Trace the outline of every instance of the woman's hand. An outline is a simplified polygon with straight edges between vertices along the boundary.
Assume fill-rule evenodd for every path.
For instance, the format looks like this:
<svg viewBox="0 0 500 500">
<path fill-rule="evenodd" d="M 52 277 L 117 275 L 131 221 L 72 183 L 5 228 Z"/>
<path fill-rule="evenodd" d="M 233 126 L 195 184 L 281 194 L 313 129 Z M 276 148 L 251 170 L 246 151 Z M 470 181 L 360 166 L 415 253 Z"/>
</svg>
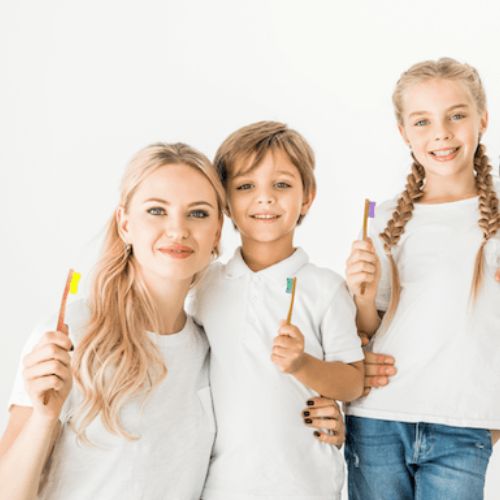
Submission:
<svg viewBox="0 0 500 500">
<path fill-rule="evenodd" d="M 361 299 L 367 302 L 374 302 L 378 284 L 380 277 L 380 262 L 375 252 L 371 239 L 354 241 L 352 245 L 351 253 L 346 262 L 346 282 L 351 293 L 355 296 L 357 300 Z M 360 293 L 363 285 L 365 293 Z"/>
<path fill-rule="evenodd" d="M 345 428 L 342 414 L 339 407 L 338 403 L 334 400 L 328 398 L 318 397 L 314 397 L 307 400 L 307 407 L 303 410 L 302 415 L 305 424 L 310 427 L 317 429 L 314 433 L 315 437 L 324 443 L 337 446 L 339 449 L 345 441 Z"/>
<path fill-rule="evenodd" d="M 24 369 L 23 374 L 26 388 L 33 404 L 33 414 L 52 420 L 58 419 L 63 405 L 69 393 L 72 386 L 71 359 L 68 351 L 72 348 L 72 344 L 67 334 L 59 331 L 54 331 L 45 333 L 30 354 L 26 355 L 23 360 Z"/>
<path fill-rule="evenodd" d="M 389 383 L 389 378 L 395 375 L 397 371 L 395 367 L 395 360 L 393 356 L 371 352 L 364 350 L 365 357 L 364 362 L 365 370 L 364 389 L 363 396 L 368 395 L 372 388 L 376 388 L 384 386 Z M 359 335 L 361 339 L 363 348 L 369 343 L 369 337 L 360 331 Z"/>
</svg>

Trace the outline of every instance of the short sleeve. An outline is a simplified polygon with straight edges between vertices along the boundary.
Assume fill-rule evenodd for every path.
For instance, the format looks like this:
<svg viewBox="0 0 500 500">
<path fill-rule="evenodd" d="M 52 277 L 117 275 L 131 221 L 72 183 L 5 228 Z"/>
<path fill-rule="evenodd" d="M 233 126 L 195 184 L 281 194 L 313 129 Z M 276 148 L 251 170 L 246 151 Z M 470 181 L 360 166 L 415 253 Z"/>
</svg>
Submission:
<svg viewBox="0 0 500 500">
<path fill-rule="evenodd" d="M 322 320 L 320 328 L 321 328 L 322 342 L 326 361 L 339 361 L 345 363 L 350 363 L 363 360 L 364 358 L 360 340 L 357 331 L 355 322 L 356 308 L 343 280 L 338 286 L 329 306 Z"/>
</svg>

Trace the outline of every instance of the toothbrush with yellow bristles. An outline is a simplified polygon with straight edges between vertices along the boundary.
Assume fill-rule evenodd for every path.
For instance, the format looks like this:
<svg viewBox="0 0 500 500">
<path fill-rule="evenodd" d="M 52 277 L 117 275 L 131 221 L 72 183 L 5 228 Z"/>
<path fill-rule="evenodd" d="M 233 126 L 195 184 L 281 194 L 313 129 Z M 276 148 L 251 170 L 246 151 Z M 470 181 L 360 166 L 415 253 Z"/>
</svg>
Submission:
<svg viewBox="0 0 500 500">
<path fill-rule="evenodd" d="M 292 277 L 294 278 L 287 278 L 286 294 L 287 293 L 291 294 L 291 296 L 289 308 L 287 316 L 286 324 L 289 325 L 291 324 L 292 313 L 293 311 L 294 302 L 296 287 L 297 277 Z"/>
<path fill-rule="evenodd" d="M 64 320 L 65 318 L 66 305 L 69 292 L 70 294 L 76 294 L 78 290 L 78 285 L 81 275 L 70 268 L 67 278 L 62 298 L 58 318 L 57 326 L 56 330 L 66 333 Z"/>
<path fill-rule="evenodd" d="M 56 330 L 64 333 L 68 336 L 68 330 L 65 324 L 65 314 L 68 295 L 69 293 L 76 294 L 78 289 L 78 283 L 80 279 L 81 275 L 72 269 L 70 269 L 68 273 L 59 311 L 59 312 Z M 45 406 L 48 402 L 52 388 L 44 396 L 44 404 Z"/>
</svg>

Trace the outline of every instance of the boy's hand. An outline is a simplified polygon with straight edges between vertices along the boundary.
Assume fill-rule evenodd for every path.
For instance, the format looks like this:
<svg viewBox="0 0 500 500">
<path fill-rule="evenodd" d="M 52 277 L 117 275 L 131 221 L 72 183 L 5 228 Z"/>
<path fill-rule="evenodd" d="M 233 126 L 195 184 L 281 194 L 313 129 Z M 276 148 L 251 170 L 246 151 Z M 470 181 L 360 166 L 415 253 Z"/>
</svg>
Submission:
<svg viewBox="0 0 500 500">
<path fill-rule="evenodd" d="M 380 278 L 380 262 L 375 252 L 371 239 L 367 239 L 366 241 L 362 240 L 353 241 L 351 253 L 346 262 L 346 282 L 351 293 L 358 299 L 361 297 L 363 301 L 374 301 L 376 294 L 378 282 Z M 361 285 L 364 283 L 365 289 L 361 295 Z"/>
<path fill-rule="evenodd" d="M 302 411 L 302 416 L 306 425 L 317 429 L 314 433 L 315 437 L 324 443 L 337 446 L 339 448 L 344 444 L 345 438 L 345 427 L 342 414 L 336 401 L 328 398 L 320 397 L 312 397 L 307 402 L 307 407 Z"/>
<path fill-rule="evenodd" d="M 274 340 L 271 359 L 280 369 L 283 372 L 292 374 L 302 367 L 305 359 L 304 348 L 304 339 L 303 335 L 297 327 L 293 325 L 288 325 L 283 320 L 278 331 L 278 335 Z"/>
<path fill-rule="evenodd" d="M 364 390 L 362 395 L 363 397 L 369 394 L 372 388 L 376 388 L 384 386 L 389 383 L 389 377 L 396 375 L 397 370 L 394 365 L 395 361 L 393 356 L 371 352 L 364 350 L 365 357 L 364 362 L 365 369 Z M 367 345 L 369 341 L 368 336 L 361 332 L 359 332 L 363 347 Z"/>
</svg>

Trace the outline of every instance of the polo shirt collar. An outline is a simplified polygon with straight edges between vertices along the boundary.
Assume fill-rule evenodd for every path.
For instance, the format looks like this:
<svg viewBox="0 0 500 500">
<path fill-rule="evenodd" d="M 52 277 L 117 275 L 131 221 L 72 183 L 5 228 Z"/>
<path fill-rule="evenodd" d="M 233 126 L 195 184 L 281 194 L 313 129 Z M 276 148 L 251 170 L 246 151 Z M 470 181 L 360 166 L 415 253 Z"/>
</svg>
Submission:
<svg viewBox="0 0 500 500">
<path fill-rule="evenodd" d="M 302 248 L 298 247 L 291 256 L 269 267 L 257 272 L 253 272 L 244 261 L 241 254 L 241 247 L 238 247 L 233 256 L 226 265 L 225 269 L 225 273 L 228 278 L 237 278 L 246 275 L 252 275 L 275 280 L 279 282 L 284 282 L 289 277 L 293 277 L 303 266 L 310 261 L 306 253 Z"/>
</svg>

